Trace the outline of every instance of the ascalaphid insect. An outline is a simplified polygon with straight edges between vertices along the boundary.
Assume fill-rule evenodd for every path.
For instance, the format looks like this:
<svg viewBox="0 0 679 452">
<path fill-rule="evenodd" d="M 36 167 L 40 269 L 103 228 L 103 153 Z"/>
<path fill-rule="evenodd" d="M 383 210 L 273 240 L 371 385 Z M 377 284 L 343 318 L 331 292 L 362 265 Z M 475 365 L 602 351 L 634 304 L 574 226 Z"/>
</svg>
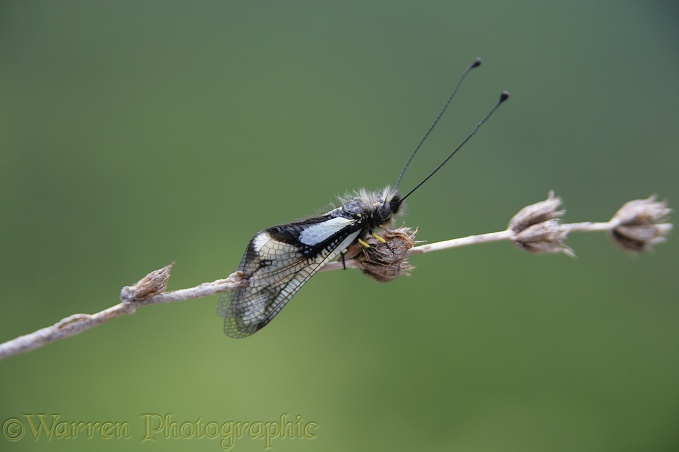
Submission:
<svg viewBox="0 0 679 452">
<path fill-rule="evenodd" d="M 398 187 L 404 172 L 445 111 L 468 72 L 482 63 L 478 57 L 460 76 L 441 110 L 406 162 L 393 188 L 388 186 L 377 192 L 369 192 L 362 189 L 353 195 L 341 199 L 341 206 L 322 215 L 291 223 L 270 227 L 255 234 L 248 244 L 237 270 L 243 274 L 248 284 L 230 293 L 223 294 L 219 300 L 218 314 L 225 318 L 224 331 L 227 336 L 238 338 L 249 336 L 267 325 L 281 310 L 296 292 L 317 272 L 327 263 L 341 256 L 348 247 L 356 243 L 369 246 L 366 241 L 370 236 L 384 243 L 378 231 L 388 228 L 408 197 L 438 171 L 477 131 L 510 95 L 503 91 L 498 102 L 438 167 L 404 196 L 400 194 Z"/>
</svg>

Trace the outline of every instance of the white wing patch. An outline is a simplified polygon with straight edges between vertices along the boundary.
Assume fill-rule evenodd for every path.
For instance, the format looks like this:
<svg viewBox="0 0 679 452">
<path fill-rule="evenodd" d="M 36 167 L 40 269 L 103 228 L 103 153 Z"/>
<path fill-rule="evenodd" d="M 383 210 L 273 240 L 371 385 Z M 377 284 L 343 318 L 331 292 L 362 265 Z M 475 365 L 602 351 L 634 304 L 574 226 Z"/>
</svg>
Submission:
<svg viewBox="0 0 679 452">
<path fill-rule="evenodd" d="M 265 245 L 270 241 L 270 236 L 266 233 L 263 232 L 258 234 L 253 238 L 253 245 L 254 249 L 257 253 L 261 253 L 260 252 Z"/>
<path fill-rule="evenodd" d="M 318 244 L 329 238 L 347 226 L 353 224 L 355 220 L 337 217 L 311 226 L 305 229 L 299 236 L 299 240 L 303 243 L 307 245 L 313 246 Z"/>
</svg>

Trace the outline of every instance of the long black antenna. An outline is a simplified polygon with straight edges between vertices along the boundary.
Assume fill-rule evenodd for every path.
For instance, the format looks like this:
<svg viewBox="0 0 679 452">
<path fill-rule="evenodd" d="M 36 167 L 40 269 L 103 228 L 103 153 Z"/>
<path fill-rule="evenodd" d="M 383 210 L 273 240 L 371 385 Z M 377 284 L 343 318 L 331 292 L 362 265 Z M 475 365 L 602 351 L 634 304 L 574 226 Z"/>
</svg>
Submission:
<svg viewBox="0 0 679 452">
<path fill-rule="evenodd" d="M 479 129 L 492 115 L 503 102 L 509 98 L 509 92 L 503 91 L 498 101 L 495 105 L 489 112 L 474 128 L 468 135 L 449 155 L 442 163 L 423 180 L 409 192 L 401 198 L 401 202 L 402 202 L 429 179 L 449 161 L 457 151 L 463 147 L 476 133 Z"/>
<path fill-rule="evenodd" d="M 404 166 L 399 175 L 395 187 L 396 189 L 400 183 L 401 179 L 410 163 L 431 132 L 437 124 L 449 105 L 468 72 L 474 68 L 480 66 L 482 62 L 481 58 L 477 57 L 470 66 L 466 68 L 459 78 L 444 105 L 427 131 L 417 145 Z"/>
</svg>

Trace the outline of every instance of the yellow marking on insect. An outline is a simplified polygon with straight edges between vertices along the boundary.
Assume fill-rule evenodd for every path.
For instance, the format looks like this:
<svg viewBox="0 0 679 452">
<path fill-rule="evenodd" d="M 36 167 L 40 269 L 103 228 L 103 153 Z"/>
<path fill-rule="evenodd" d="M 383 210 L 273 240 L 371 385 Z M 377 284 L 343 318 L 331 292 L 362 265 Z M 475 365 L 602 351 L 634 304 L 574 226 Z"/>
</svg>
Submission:
<svg viewBox="0 0 679 452">
<path fill-rule="evenodd" d="M 384 238 L 373 232 L 370 234 L 376 239 L 382 243 L 386 243 L 386 240 Z"/>
<path fill-rule="evenodd" d="M 366 248 L 370 248 L 371 246 L 366 242 L 359 238 L 358 241 L 358 242 Z"/>
</svg>

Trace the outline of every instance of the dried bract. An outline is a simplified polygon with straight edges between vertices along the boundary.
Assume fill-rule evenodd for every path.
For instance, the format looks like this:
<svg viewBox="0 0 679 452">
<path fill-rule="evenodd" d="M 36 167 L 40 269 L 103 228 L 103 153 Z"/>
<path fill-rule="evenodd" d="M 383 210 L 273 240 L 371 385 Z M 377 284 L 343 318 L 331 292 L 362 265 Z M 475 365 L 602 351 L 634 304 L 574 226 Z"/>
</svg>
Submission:
<svg viewBox="0 0 679 452">
<path fill-rule="evenodd" d="M 616 243 L 624 249 L 635 252 L 653 252 L 653 246 L 664 241 L 672 228 L 672 223 L 664 223 L 671 211 L 666 201 L 655 201 L 657 196 L 653 195 L 646 199 L 628 201 L 616 212 L 611 221 L 617 224 L 611 231 L 611 235 Z"/>
<path fill-rule="evenodd" d="M 365 241 L 371 246 L 365 247 L 359 243 L 351 246 L 345 254 L 345 259 L 354 259 L 361 270 L 364 274 L 380 282 L 387 282 L 407 273 L 414 268 L 407 262 L 408 250 L 414 246 L 417 231 L 405 227 L 392 230 L 381 231 L 380 235 L 385 241 L 385 243 L 371 236 Z"/>
<path fill-rule="evenodd" d="M 571 248 L 564 245 L 564 241 L 568 231 L 562 227 L 559 219 L 551 219 L 532 225 L 515 235 L 512 239 L 516 245 L 525 250 L 534 254 L 561 253 L 574 257 L 574 253 Z"/>
<path fill-rule="evenodd" d="M 562 201 L 560 197 L 555 197 L 553 191 L 550 191 L 546 200 L 525 207 L 518 212 L 509 222 L 508 228 L 514 232 L 518 233 L 534 225 L 542 223 L 546 221 L 561 217 L 565 212 L 565 210 L 557 210 L 561 205 Z"/>
<path fill-rule="evenodd" d="M 142 301 L 162 293 L 166 291 L 170 272 L 175 263 L 174 262 L 162 268 L 149 273 L 134 285 L 123 287 L 121 294 L 121 300 L 128 302 Z"/>
</svg>

